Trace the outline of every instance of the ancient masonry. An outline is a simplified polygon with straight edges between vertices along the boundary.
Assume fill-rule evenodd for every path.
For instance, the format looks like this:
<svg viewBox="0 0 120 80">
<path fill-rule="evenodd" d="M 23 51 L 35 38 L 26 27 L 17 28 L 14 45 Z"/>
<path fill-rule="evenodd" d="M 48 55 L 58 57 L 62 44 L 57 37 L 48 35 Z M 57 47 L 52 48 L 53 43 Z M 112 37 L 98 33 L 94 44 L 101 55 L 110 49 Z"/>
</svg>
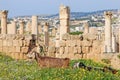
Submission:
<svg viewBox="0 0 120 80">
<path fill-rule="evenodd" d="M 105 52 L 109 52 L 108 53 L 112 52 L 112 32 L 111 21 L 112 13 L 110 12 L 105 12 Z"/>
<path fill-rule="evenodd" d="M 70 31 L 69 25 L 70 17 L 70 10 L 68 6 L 61 5 L 60 8 L 60 14 L 59 12 L 60 16 L 59 15 L 60 23 L 60 39 L 61 39 L 63 34 L 71 32 Z"/>
<path fill-rule="evenodd" d="M 4 10 L 0 12 L 1 18 L 1 30 L 2 28 L 1 33 L 2 34 L 7 34 L 7 17 L 8 11 L 6 10 Z"/>
<path fill-rule="evenodd" d="M 1 21 L 1 25 L 0 44 L 0 52 L 5 52 L 3 53 L 12 57 L 12 58 L 19 59 L 26 59 L 26 55 L 31 49 L 38 48 L 38 52 L 39 50 L 39 45 L 45 46 L 44 48 L 45 50 L 44 51 L 47 56 L 60 57 L 60 58 L 67 57 L 71 59 L 78 59 L 82 58 L 89 59 L 93 59 L 97 61 L 99 61 L 104 58 L 106 58 L 107 57 L 103 55 L 105 55 L 109 56 L 110 59 L 112 59 L 111 53 L 118 53 L 117 47 L 118 48 L 120 53 L 120 45 L 116 45 L 117 43 L 120 44 L 120 38 L 118 37 L 113 33 L 111 25 L 112 13 L 108 11 L 104 13 L 105 19 L 105 25 L 103 29 L 104 30 L 100 32 L 99 33 L 98 28 L 93 27 L 89 27 L 88 22 L 84 22 L 84 30 L 83 34 L 79 35 L 71 35 L 69 34 L 70 30 L 69 24 L 70 18 L 70 8 L 67 6 L 61 5 L 59 14 L 60 25 L 57 29 L 57 32 L 55 28 L 54 28 L 52 33 L 53 37 L 50 37 L 49 32 L 49 23 L 45 22 L 43 29 L 44 29 L 43 32 L 40 24 L 38 24 L 38 16 L 32 16 L 31 21 L 28 21 L 26 25 L 25 26 L 25 22 L 21 20 L 16 25 L 16 21 L 11 21 L 11 22 L 7 24 L 7 19 L 8 11 L 5 10 L 1 11 L 0 10 Z M 43 33 L 44 37 L 40 37 L 39 33 Z M 120 35 L 120 30 L 119 28 L 119 32 L 118 36 Z M 115 62 L 118 59 L 112 60 Z M 31 22 L 32 20 L 32 24 Z"/>
</svg>

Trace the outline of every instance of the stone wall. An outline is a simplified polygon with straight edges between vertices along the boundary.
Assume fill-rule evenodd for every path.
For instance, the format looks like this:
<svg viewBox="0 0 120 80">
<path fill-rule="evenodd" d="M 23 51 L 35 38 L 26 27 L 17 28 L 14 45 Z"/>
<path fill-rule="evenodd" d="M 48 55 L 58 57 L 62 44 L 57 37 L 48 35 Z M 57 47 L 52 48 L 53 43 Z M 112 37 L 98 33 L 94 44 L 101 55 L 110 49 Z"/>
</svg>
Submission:
<svg viewBox="0 0 120 80">
<path fill-rule="evenodd" d="M 26 54 L 28 50 L 29 46 L 29 43 L 31 39 L 31 35 L 12 35 L 6 34 L 4 35 L 0 34 L 0 52 L 1 52 L 6 55 L 10 56 L 15 59 L 26 59 Z"/>
<path fill-rule="evenodd" d="M 99 40 L 97 40 L 97 36 L 94 34 L 92 34 L 88 33 L 90 34 L 80 35 L 73 35 L 65 34 L 62 36 L 62 40 L 59 40 L 59 47 L 55 47 L 54 44 L 48 47 L 48 54 L 49 56 L 62 57 L 62 58 L 64 57 L 68 57 L 72 59 L 88 58 L 93 58 L 97 59 L 97 56 L 100 56 L 103 52 L 103 47 L 102 49 L 103 43 L 103 41 Z M 56 44 L 58 44 L 57 42 Z"/>
</svg>

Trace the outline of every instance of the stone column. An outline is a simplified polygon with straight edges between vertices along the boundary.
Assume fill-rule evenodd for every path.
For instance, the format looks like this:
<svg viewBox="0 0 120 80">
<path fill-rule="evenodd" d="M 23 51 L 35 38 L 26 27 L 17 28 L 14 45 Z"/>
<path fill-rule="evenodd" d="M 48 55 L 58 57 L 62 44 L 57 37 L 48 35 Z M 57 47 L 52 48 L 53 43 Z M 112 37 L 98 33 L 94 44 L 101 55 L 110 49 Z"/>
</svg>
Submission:
<svg viewBox="0 0 120 80">
<path fill-rule="evenodd" d="M 42 27 L 39 23 L 38 28 L 38 33 L 41 34 L 42 32 Z"/>
<path fill-rule="evenodd" d="M 49 27 L 48 29 L 49 25 L 48 23 L 45 23 L 44 28 L 44 42 L 45 46 L 49 46 L 49 33 L 48 31 Z"/>
<path fill-rule="evenodd" d="M 27 33 L 31 33 L 31 22 L 29 20 L 26 25 L 26 31 Z"/>
<path fill-rule="evenodd" d="M 60 39 L 59 41 L 60 36 L 59 33 L 56 33 L 56 37 L 55 44 L 56 42 L 55 46 L 56 48 L 60 47 L 59 43 Z"/>
<path fill-rule="evenodd" d="M 2 10 L 4 11 L 0 11 L 1 19 L 1 34 L 7 34 L 7 19 L 8 11 L 6 10 Z"/>
<path fill-rule="evenodd" d="M 16 34 L 17 32 L 16 26 L 16 22 L 14 21 L 12 21 L 11 24 L 7 24 L 7 34 Z"/>
<path fill-rule="evenodd" d="M 13 30 L 12 28 L 12 34 L 17 34 L 17 30 L 16 25 L 17 25 L 15 21 L 12 21 L 11 23 L 13 27 L 12 26 Z"/>
<path fill-rule="evenodd" d="M 112 35 L 112 52 L 114 52 L 115 54 L 116 50 L 116 39 L 115 35 Z"/>
<path fill-rule="evenodd" d="M 119 42 L 118 40 L 119 44 L 119 54 L 120 52 L 120 26 L 119 29 Z"/>
<path fill-rule="evenodd" d="M 19 33 L 20 34 L 24 34 L 24 21 L 20 21 L 19 26 L 19 30 L 20 28 Z"/>
<path fill-rule="evenodd" d="M 68 6 L 61 5 L 60 8 L 59 18 L 60 20 L 60 40 L 62 40 L 62 35 L 66 33 L 69 33 L 70 31 L 69 25 L 70 17 L 70 10 Z"/>
<path fill-rule="evenodd" d="M 84 25 L 84 34 L 90 33 L 89 32 L 89 27 L 88 22 L 85 22 Z"/>
<path fill-rule="evenodd" d="M 37 35 L 38 33 L 38 16 L 32 16 L 32 34 L 33 34 Z"/>
<path fill-rule="evenodd" d="M 52 32 L 52 36 L 56 36 L 57 31 L 55 27 L 53 27 Z"/>
<path fill-rule="evenodd" d="M 105 17 L 105 52 L 109 53 L 112 52 L 112 32 L 111 21 L 112 13 L 110 12 L 106 12 L 104 13 Z"/>
</svg>

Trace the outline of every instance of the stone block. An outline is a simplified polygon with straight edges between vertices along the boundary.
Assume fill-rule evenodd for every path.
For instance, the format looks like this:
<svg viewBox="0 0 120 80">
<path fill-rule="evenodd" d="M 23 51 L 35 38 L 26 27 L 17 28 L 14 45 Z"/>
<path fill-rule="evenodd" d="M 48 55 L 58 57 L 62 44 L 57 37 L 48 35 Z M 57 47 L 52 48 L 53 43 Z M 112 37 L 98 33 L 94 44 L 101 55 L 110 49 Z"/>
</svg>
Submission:
<svg viewBox="0 0 120 80">
<path fill-rule="evenodd" d="M 74 40 L 79 40 L 79 35 L 74 35 Z"/>
<path fill-rule="evenodd" d="M 70 47 L 71 45 L 72 40 L 67 40 L 66 43 L 66 47 Z"/>
<path fill-rule="evenodd" d="M 19 44 L 18 40 L 13 40 L 13 46 L 19 46 Z"/>
<path fill-rule="evenodd" d="M 86 54 L 86 47 L 82 47 L 82 53 Z"/>
<path fill-rule="evenodd" d="M 24 59 L 24 54 L 23 53 L 19 53 L 20 55 L 19 59 Z"/>
<path fill-rule="evenodd" d="M 90 48 L 88 47 L 86 47 L 86 53 L 88 54 L 90 52 Z"/>
<path fill-rule="evenodd" d="M 27 54 L 23 54 L 24 57 L 22 58 L 25 60 L 29 58 L 25 55 Z"/>
<path fill-rule="evenodd" d="M 77 47 L 78 49 L 78 54 L 81 54 L 82 52 L 82 47 Z"/>
<path fill-rule="evenodd" d="M 102 43 L 102 42 L 98 40 L 94 40 L 96 41 L 93 41 L 93 46 L 96 47 L 101 45 Z"/>
<path fill-rule="evenodd" d="M 68 54 L 69 52 L 69 47 L 65 47 L 65 52 L 63 53 Z"/>
<path fill-rule="evenodd" d="M 48 51 L 48 56 L 53 57 L 55 57 L 55 53 L 49 53 Z"/>
<path fill-rule="evenodd" d="M 76 44 L 78 47 L 82 46 L 82 41 L 78 40 L 76 40 Z"/>
<path fill-rule="evenodd" d="M 15 52 L 20 52 L 20 50 L 21 52 L 20 47 L 15 47 Z"/>
<path fill-rule="evenodd" d="M 64 47 L 60 47 L 59 52 L 60 54 L 64 54 L 64 50 L 65 52 Z"/>
<path fill-rule="evenodd" d="M 0 48 L 0 52 L 2 52 L 3 51 L 1 45 Z"/>
<path fill-rule="evenodd" d="M 59 43 L 60 47 L 65 47 L 66 45 L 66 41 L 64 40 L 60 40 Z"/>
<path fill-rule="evenodd" d="M 92 46 L 92 42 L 91 42 L 87 40 L 83 40 L 82 45 L 82 46 L 87 47 Z"/>
<path fill-rule="evenodd" d="M 13 46 L 9 47 L 8 48 L 8 52 L 15 52 L 15 47 Z"/>
<path fill-rule="evenodd" d="M 21 50 L 22 53 L 27 53 L 28 49 L 28 47 L 22 47 Z"/>
<path fill-rule="evenodd" d="M 19 42 L 19 46 L 23 46 L 23 41 L 21 40 L 17 41 Z"/>
<path fill-rule="evenodd" d="M 8 43 L 7 41 L 8 46 L 13 46 L 13 40 L 8 40 Z"/>
<path fill-rule="evenodd" d="M 8 46 L 7 42 L 9 42 L 7 40 L 3 40 L 3 46 Z"/>
<path fill-rule="evenodd" d="M 69 54 L 73 54 L 74 48 L 75 47 L 69 47 Z"/>
<path fill-rule="evenodd" d="M 3 52 L 7 53 L 8 51 L 8 47 L 6 46 L 7 47 L 3 47 Z"/>
<path fill-rule="evenodd" d="M 77 54 L 78 53 L 78 49 L 79 48 L 75 47 L 74 48 L 73 54 Z"/>
<path fill-rule="evenodd" d="M 62 40 L 70 40 L 70 35 L 67 33 L 62 35 Z"/>
<path fill-rule="evenodd" d="M 73 47 L 77 46 L 77 40 L 72 40 L 70 44 L 71 47 Z"/>
<path fill-rule="evenodd" d="M 14 58 L 18 60 L 20 58 L 20 54 L 18 53 L 14 53 Z"/>
<path fill-rule="evenodd" d="M 55 53 L 56 51 L 55 47 L 48 47 L 48 53 Z"/>
<path fill-rule="evenodd" d="M 0 40 L 0 47 L 3 46 L 3 40 Z"/>
</svg>

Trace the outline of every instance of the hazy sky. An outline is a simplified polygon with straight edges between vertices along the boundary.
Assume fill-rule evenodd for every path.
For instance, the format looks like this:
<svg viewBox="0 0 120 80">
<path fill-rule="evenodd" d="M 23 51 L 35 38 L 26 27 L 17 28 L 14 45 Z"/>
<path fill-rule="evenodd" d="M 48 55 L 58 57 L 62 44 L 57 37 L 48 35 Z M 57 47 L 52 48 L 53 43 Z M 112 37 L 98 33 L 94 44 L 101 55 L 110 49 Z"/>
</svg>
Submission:
<svg viewBox="0 0 120 80">
<path fill-rule="evenodd" d="M 8 15 L 9 17 L 26 15 L 30 15 L 45 14 L 54 14 L 59 12 L 59 6 L 62 4 L 70 6 L 71 10 L 71 11 L 76 12 L 83 12 L 94 11 L 98 10 L 111 9 L 120 9 L 120 0 L 0 0 L 0 10 L 7 9 L 5 10 L 9 10 L 9 14 Z"/>
</svg>

